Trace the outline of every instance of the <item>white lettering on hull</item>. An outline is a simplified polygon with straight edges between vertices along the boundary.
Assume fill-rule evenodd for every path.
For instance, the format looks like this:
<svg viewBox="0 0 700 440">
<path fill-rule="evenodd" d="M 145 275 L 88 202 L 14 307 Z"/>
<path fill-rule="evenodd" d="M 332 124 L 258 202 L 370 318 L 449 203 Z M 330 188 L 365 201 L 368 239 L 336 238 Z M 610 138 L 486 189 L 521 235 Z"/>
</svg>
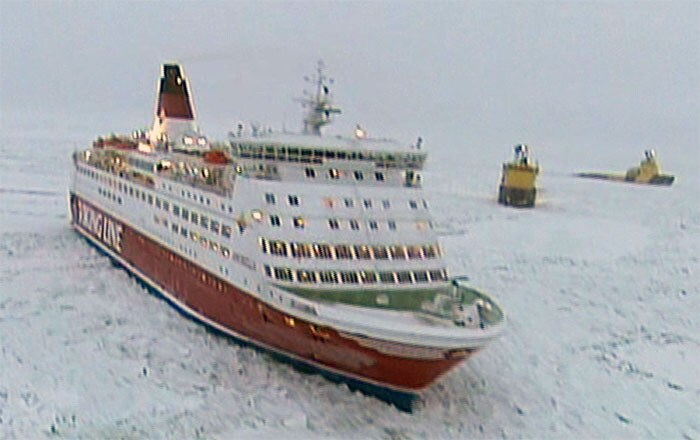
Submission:
<svg viewBox="0 0 700 440">
<path fill-rule="evenodd" d="M 121 224 L 76 197 L 73 202 L 74 220 L 81 226 L 112 249 L 121 254 L 122 249 L 122 241 L 123 233 Z"/>
</svg>

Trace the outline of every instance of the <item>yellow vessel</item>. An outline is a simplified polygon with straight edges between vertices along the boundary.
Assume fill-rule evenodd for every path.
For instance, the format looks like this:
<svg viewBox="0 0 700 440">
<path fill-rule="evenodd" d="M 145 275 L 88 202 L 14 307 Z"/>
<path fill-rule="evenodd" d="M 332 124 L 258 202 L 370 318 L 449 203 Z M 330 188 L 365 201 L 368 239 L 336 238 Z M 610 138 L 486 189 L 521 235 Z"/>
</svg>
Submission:
<svg viewBox="0 0 700 440">
<path fill-rule="evenodd" d="M 536 178 L 539 172 L 539 165 L 530 161 L 529 154 L 529 149 L 527 145 L 520 144 L 515 146 L 515 156 L 512 162 L 504 163 L 499 189 L 498 202 L 505 205 L 521 207 L 533 207 L 535 203 L 537 190 L 535 184 Z"/>
<path fill-rule="evenodd" d="M 673 175 L 663 174 L 660 171 L 660 166 L 657 160 L 654 150 L 645 150 L 645 159 L 641 161 L 639 166 L 633 167 L 627 170 L 626 174 L 604 173 L 579 173 L 575 175 L 581 177 L 624 182 L 641 184 L 662 185 L 671 185 L 675 178 Z"/>
</svg>

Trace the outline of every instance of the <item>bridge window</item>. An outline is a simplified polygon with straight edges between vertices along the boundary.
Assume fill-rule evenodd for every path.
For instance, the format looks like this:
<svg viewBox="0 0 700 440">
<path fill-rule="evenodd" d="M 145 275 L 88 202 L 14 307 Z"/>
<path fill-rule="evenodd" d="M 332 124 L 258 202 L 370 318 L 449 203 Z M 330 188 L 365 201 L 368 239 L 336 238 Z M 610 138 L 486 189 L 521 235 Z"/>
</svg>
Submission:
<svg viewBox="0 0 700 440">
<path fill-rule="evenodd" d="M 415 282 L 419 283 L 424 282 L 428 282 L 428 275 L 426 271 L 416 271 L 415 270 L 414 275 Z"/>
<path fill-rule="evenodd" d="M 421 247 L 419 246 L 407 246 L 406 248 L 407 254 L 409 259 L 420 259 L 421 257 Z"/>
<path fill-rule="evenodd" d="M 313 245 L 314 255 L 318 258 L 323 258 L 328 259 L 332 258 L 332 255 L 331 250 L 329 245 L 325 244 L 318 244 L 318 243 Z"/>
<path fill-rule="evenodd" d="M 394 246 L 390 247 L 390 253 L 391 257 L 393 260 L 400 259 L 406 259 L 406 255 L 405 250 L 403 246 Z"/>
<path fill-rule="evenodd" d="M 226 225 L 222 225 L 221 228 L 221 235 L 222 235 L 227 238 L 231 238 L 231 226 Z"/>
<path fill-rule="evenodd" d="M 447 275 L 445 270 L 431 270 L 430 272 L 429 270 L 430 279 L 433 281 L 446 281 L 447 279 Z"/>
<path fill-rule="evenodd" d="M 266 254 L 269 253 L 270 249 L 269 248 L 269 242 L 267 239 L 263 238 L 259 238 L 259 242 L 261 247 L 262 252 Z"/>
<path fill-rule="evenodd" d="M 270 240 L 269 243 L 270 253 L 274 255 L 285 256 L 287 256 L 287 246 L 285 242 L 280 240 Z"/>
<path fill-rule="evenodd" d="M 352 259 L 353 257 L 351 247 L 347 245 L 337 245 L 335 246 L 335 250 L 336 258 L 339 259 Z"/>
<path fill-rule="evenodd" d="M 322 283 L 330 283 L 337 284 L 338 282 L 338 277 L 336 272 L 334 271 L 321 271 L 319 274 Z"/>
<path fill-rule="evenodd" d="M 220 225 L 218 221 L 212 219 L 210 225 L 210 230 L 215 233 L 218 234 L 220 229 Z"/>
<path fill-rule="evenodd" d="M 343 283 L 348 284 L 356 284 L 360 281 L 356 272 L 341 272 L 341 279 Z"/>
<path fill-rule="evenodd" d="M 423 247 L 423 255 L 427 258 L 435 258 L 440 250 L 435 246 L 431 245 L 427 245 Z"/>
<path fill-rule="evenodd" d="M 309 244 L 295 243 L 291 243 L 290 248 L 291 246 L 291 253 L 293 257 L 300 258 L 302 257 L 307 258 L 312 258 L 312 248 Z"/>
<path fill-rule="evenodd" d="M 377 275 L 375 272 L 369 271 L 364 271 L 360 272 L 360 279 L 363 284 L 371 284 L 376 283 L 377 279 Z"/>
<path fill-rule="evenodd" d="M 384 246 L 373 246 L 372 249 L 374 256 L 375 259 L 381 259 L 385 260 L 389 258 L 388 251 L 387 253 L 387 248 Z"/>
<path fill-rule="evenodd" d="M 317 281 L 316 278 L 316 273 L 313 271 L 304 270 L 300 270 L 298 271 L 297 272 L 297 278 L 299 282 L 306 283 L 314 283 Z"/>
<path fill-rule="evenodd" d="M 364 245 L 356 245 L 353 247 L 357 259 L 370 259 L 372 258 L 371 254 L 370 249 L 368 246 Z"/>
<path fill-rule="evenodd" d="M 408 283 L 412 283 L 412 279 L 411 272 L 407 271 L 400 271 L 396 273 L 396 277 L 398 282 L 404 284 Z"/>
<path fill-rule="evenodd" d="M 379 272 L 379 276 L 380 282 L 384 283 L 388 283 L 392 284 L 395 283 L 394 277 L 394 273 L 392 272 Z"/>
<path fill-rule="evenodd" d="M 276 279 L 286 281 L 291 281 L 292 279 L 292 272 L 290 269 L 286 268 L 276 268 L 274 269 L 275 277 Z"/>
</svg>

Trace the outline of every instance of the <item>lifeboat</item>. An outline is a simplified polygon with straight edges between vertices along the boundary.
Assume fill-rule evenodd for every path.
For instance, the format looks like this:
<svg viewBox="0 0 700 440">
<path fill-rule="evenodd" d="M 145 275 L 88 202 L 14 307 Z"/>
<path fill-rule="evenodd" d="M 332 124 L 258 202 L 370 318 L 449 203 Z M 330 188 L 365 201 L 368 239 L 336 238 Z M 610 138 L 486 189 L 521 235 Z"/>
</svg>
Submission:
<svg viewBox="0 0 700 440">
<path fill-rule="evenodd" d="M 523 207 L 533 207 L 535 203 L 537 190 L 535 184 L 537 175 L 539 174 L 539 165 L 536 163 L 532 163 L 529 157 L 529 149 L 527 145 L 519 144 L 514 147 L 515 151 L 515 155 L 514 160 L 503 164 L 502 174 L 499 188 L 498 203 L 508 206 Z"/>
<path fill-rule="evenodd" d="M 633 167 L 627 170 L 625 174 L 617 173 L 578 173 L 574 175 L 578 177 L 624 182 L 640 184 L 657 185 L 662 185 L 669 186 L 674 182 L 675 176 L 661 173 L 659 164 L 654 150 L 645 150 L 645 158 L 641 161 L 639 166 Z"/>
</svg>

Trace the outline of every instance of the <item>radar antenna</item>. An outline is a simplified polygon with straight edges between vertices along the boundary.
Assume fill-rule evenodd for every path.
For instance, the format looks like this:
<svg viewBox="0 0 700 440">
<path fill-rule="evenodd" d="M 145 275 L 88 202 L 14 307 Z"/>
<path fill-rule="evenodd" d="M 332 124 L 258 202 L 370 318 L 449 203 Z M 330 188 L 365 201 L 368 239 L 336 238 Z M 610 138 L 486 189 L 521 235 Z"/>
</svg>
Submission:
<svg viewBox="0 0 700 440">
<path fill-rule="evenodd" d="M 321 135 L 320 128 L 332 122 L 332 116 L 342 112 L 339 108 L 333 106 L 331 96 L 329 85 L 333 83 L 333 79 L 327 77 L 323 72 L 324 66 L 323 61 L 319 61 L 317 65 L 315 76 L 311 78 L 305 77 L 306 81 L 314 86 L 316 90 L 313 95 L 306 91 L 303 98 L 300 99 L 304 108 L 309 109 L 304 119 L 304 133 L 308 134 Z"/>
</svg>

